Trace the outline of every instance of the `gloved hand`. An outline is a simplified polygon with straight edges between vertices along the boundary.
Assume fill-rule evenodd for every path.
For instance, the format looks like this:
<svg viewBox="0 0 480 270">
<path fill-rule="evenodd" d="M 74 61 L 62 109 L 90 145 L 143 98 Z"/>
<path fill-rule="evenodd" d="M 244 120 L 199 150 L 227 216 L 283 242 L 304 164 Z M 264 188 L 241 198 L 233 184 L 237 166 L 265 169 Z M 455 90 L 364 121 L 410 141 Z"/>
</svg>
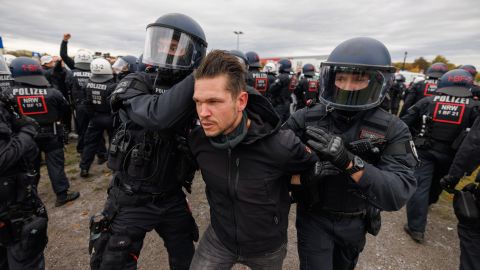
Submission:
<svg viewBox="0 0 480 270">
<path fill-rule="evenodd" d="M 303 186 L 310 187 L 315 184 L 316 184 L 326 177 L 328 176 L 332 176 L 340 174 L 341 172 L 338 168 L 328 161 L 317 161 L 312 169 L 309 170 L 305 173 L 301 175 L 300 181 Z"/>
<path fill-rule="evenodd" d="M 33 138 L 37 135 L 39 128 L 39 126 L 37 122 L 32 118 L 25 116 L 21 116 L 23 117 L 17 118 L 13 121 L 13 127 L 16 132 L 23 132 L 29 134 Z"/>
<path fill-rule="evenodd" d="M 442 188 L 443 189 L 447 191 L 454 190 L 460 179 L 459 177 L 452 176 L 447 174 L 440 179 L 440 185 Z"/>
<path fill-rule="evenodd" d="M 325 159 L 329 161 L 334 165 L 341 170 L 345 170 L 353 159 L 354 155 L 347 150 L 344 145 L 342 140 L 339 136 L 333 135 L 321 129 L 312 126 L 308 126 L 306 133 L 309 138 L 310 138 L 307 142 L 308 145 L 312 147 L 314 151 L 318 154 L 321 159 Z"/>
<path fill-rule="evenodd" d="M 141 95 L 150 94 L 148 87 L 144 83 L 134 79 L 128 77 L 128 76 L 119 83 L 116 88 L 110 96 L 110 103 L 112 112 L 116 112 L 124 106 L 124 102 L 129 99 Z"/>
</svg>

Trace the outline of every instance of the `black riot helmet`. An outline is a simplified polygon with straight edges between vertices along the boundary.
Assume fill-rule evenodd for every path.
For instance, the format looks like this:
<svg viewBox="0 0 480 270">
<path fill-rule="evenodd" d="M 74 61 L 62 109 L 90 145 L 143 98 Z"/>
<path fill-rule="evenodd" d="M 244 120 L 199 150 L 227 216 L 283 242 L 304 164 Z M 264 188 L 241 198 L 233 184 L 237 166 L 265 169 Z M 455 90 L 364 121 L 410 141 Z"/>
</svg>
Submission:
<svg viewBox="0 0 480 270">
<path fill-rule="evenodd" d="M 395 81 L 404 83 L 406 80 L 405 76 L 402 74 L 398 73 L 396 74 L 395 75 Z"/>
<path fill-rule="evenodd" d="M 304 65 L 302 69 L 302 73 L 306 76 L 314 77 L 315 75 L 315 69 L 314 65 L 313 65 L 309 63 L 308 63 Z"/>
<path fill-rule="evenodd" d="M 31 58 L 25 57 L 17 57 L 12 61 L 10 66 L 11 72 L 15 82 L 27 84 L 35 86 L 49 86 L 49 81 L 45 78 L 43 69 L 37 61 Z"/>
<path fill-rule="evenodd" d="M 435 63 L 434 63 L 427 69 L 426 74 L 429 78 L 436 79 L 440 78 L 440 77 L 448 71 L 448 68 L 446 64 L 439 62 Z"/>
<path fill-rule="evenodd" d="M 246 71 L 249 67 L 249 62 L 247 56 L 242 52 L 238 50 L 230 50 L 229 53 L 235 56 L 244 67 Z"/>
<path fill-rule="evenodd" d="M 442 75 L 439 80 L 437 86 L 437 93 L 445 94 L 457 97 L 468 97 L 472 96 L 471 89 L 473 85 L 473 78 L 470 73 L 462 69 L 455 69 L 450 71 L 449 71 Z"/>
<path fill-rule="evenodd" d="M 260 59 L 259 55 L 255 52 L 254 51 L 250 51 L 245 54 L 247 58 L 249 67 L 258 68 L 260 68 Z"/>
<path fill-rule="evenodd" d="M 283 58 L 278 61 L 278 67 L 279 73 L 290 73 L 292 64 L 291 65 L 291 61 L 289 59 Z"/>
<path fill-rule="evenodd" d="M 199 65 L 206 53 L 207 42 L 202 28 L 195 20 L 185 15 L 177 13 L 171 13 L 159 17 L 155 22 L 147 25 L 146 36 L 144 51 L 142 62 L 162 69 L 191 71 Z"/>
<path fill-rule="evenodd" d="M 463 65 L 458 68 L 461 69 L 462 69 L 468 72 L 469 72 L 472 76 L 474 79 L 477 73 L 477 71 L 475 67 L 476 66 L 471 65 Z"/>
<path fill-rule="evenodd" d="M 365 37 L 360 37 L 347 40 L 343 42 L 334 49 L 326 61 L 321 64 L 320 85 L 320 101 L 327 106 L 346 111 L 355 111 L 366 110 L 377 106 L 381 104 L 387 92 L 393 83 L 393 79 L 395 70 L 391 63 L 390 53 L 383 43 L 371 38 Z"/>
<path fill-rule="evenodd" d="M 128 56 L 124 56 L 118 57 L 118 58 L 112 66 L 112 68 L 116 74 L 125 73 L 132 73 L 136 71 L 137 71 L 137 59 L 136 57 L 131 55 L 126 55 Z"/>
</svg>

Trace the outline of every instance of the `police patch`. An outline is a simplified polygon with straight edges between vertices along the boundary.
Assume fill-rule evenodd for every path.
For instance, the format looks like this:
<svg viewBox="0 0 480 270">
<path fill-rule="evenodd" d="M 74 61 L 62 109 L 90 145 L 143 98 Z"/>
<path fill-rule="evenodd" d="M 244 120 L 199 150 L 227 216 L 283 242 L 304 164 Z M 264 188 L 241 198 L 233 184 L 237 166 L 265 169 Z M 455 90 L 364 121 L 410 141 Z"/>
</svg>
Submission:
<svg viewBox="0 0 480 270">
<path fill-rule="evenodd" d="M 385 134 L 384 134 L 370 130 L 364 128 L 362 129 L 361 129 L 359 137 L 361 138 L 359 139 L 381 139 L 385 138 Z"/>
<path fill-rule="evenodd" d="M 465 104 L 460 104 L 445 102 L 437 102 L 435 108 L 433 117 L 433 121 L 458 125 L 462 122 L 463 116 L 465 109 Z"/>
</svg>

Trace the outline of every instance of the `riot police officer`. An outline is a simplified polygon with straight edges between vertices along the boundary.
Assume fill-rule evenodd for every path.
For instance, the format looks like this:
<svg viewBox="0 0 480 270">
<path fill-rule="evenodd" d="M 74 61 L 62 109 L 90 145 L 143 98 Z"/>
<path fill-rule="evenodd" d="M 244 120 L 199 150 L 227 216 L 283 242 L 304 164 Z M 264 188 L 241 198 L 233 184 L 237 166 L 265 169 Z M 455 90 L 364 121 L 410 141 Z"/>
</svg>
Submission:
<svg viewBox="0 0 480 270">
<path fill-rule="evenodd" d="M 427 219 L 430 189 L 433 181 L 440 181 L 434 177 L 434 173 L 442 175 L 446 174 L 457 149 L 464 137 L 466 129 L 470 127 L 479 113 L 479 103 L 473 100 L 470 90 L 472 83 L 472 77 L 467 71 L 456 69 L 448 72 L 440 77 L 436 92 L 441 95 L 430 96 L 422 99 L 409 109 L 402 119 L 410 128 L 415 138 L 415 142 L 421 162 L 420 166 L 415 169 L 415 175 L 417 182 L 417 190 L 407 204 L 407 215 L 408 223 L 404 228 L 414 241 L 421 243 L 424 241 L 424 235 Z"/>
<path fill-rule="evenodd" d="M 426 73 L 427 79 L 411 85 L 406 91 L 404 98 L 404 102 L 400 116 L 402 116 L 406 113 L 409 108 L 415 104 L 421 99 L 428 96 L 434 95 L 437 88 L 437 81 L 442 75 L 448 71 L 447 65 L 443 63 L 434 63 L 428 68 Z"/>
<path fill-rule="evenodd" d="M 290 114 L 290 105 L 292 102 L 292 95 L 295 88 L 297 84 L 296 77 L 290 74 L 291 70 L 291 61 L 288 59 L 281 59 L 278 63 L 279 66 L 278 70 L 279 74 L 277 78 L 274 83 L 270 86 L 268 95 L 269 94 L 272 104 L 277 112 L 280 116 L 283 121 L 287 120 Z"/>
<path fill-rule="evenodd" d="M 63 125 L 59 122 L 62 118 L 63 113 L 68 104 L 64 97 L 57 89 L 51 88 L 43 73 L 41 66 L 34 59 L 23 57 L 18 57 L 12 61 L 11 68 L 15 84 L 8 92 L 14 96 L 18 102 L 21 114 L 27 116 L 31 117 L 37 121 L 40 126 L 39 132 L 35 139 L 40 151 L 44 152 L 48 173 L 52 186 L 57 198 L 54 206 L 61 206 L 70 201 L 77 199 L 81 195 L 77 192 L 69 192 L 69 181 L 64 170 L 65 163 L 63 143 Z M 40 153 L 35 163 L 35 170 L 40 173 Z M 35 186 L 37 185 L 41 175 L 37 174 Z"/>
<path fill-rule="evenodd" d="M 456 154 L 448 173 L 439 181 L 442 188 L 450 192 L 454 190 L 463 175 L 471 175 L 474 170 L 480 165 L 480 135 L 480 117 L 477 118 Z M 455 197 L 460 192 L 456 191 L 454 197 L 454 205 L 455 213 L 459 221 L 457 229 L 460 242 L 460 270 L 471 270 L 480 268 L 480 248 L 478 244 L 480 240 L 480 219 L 477 217 L 472 220 L 464 217 L 459 209 L 455 204 L 462 203 Z M 466 192 L 473 193 L 476 203 L 472 205 L 473 209 L 472 213 L 474 212 L 478 213 L 475 208 L 479 205 L 478 201 L 480 193 L 478 185 L 480 179 L 480 175 L 477 176 L 475 185 L 471 183 L 464 187 L 462 192 Z M 466 198 L 469 196 L 462 196 Z"/>
<path fill-rule="evenodd" d="M 319 83 L 318 78 L 315 78 L 315 69 L 314 65 L 307 63 L 302 67 L 303 78 L 299 82 L 295 89 L 294 93 L 296 97 L 297 101 L 297 110 L 298 110 L 306 106 L 310 106 L 317 102 L 318 95 Z"/>
<path fill-rule="evenodd" d="M 1 150 L 0 155 L 0 262 L 0 269 L 5 270 L 12 269 L 45 269 L 43 252 L 47 242 L 47 226 L 48 220 L 45 208 L 33 187 L 35 171 L 30 167 L 38 150 L 34 138 L 37 133 L 38 125 L 31 119 L 20 117 L 16 107 L 16 102 L 10 94 L 10 98 L 4 93 L 0 93 L 0 146 Z"/>
<path fill-rule="evenodd" d="M 135 56 L 129 55 L 125 56 L 122 56 L 118 58 L 112 66 L 113 70 L 116 75 L 117 81 L 119 81 L 129 74 L 137 71 L 138 60 Z"/>
<path fill-rule="evenodd" d="M 397 115 L 400 104 L 400 102 L 404 93 L 406 89 L 405 84 L 406 79 L 405 78 L 402 74 L 398 73 L 396 74 L 395 75 L 395 80 L 390 90 L 390 112 L 395 115 Z"/>
<path fill-rule="evenodd" d="M 475 66 L 471 65 L 463 65 L 459 67 L 459 68 L 464 70 L 468 72 L 472 75 L 474 81 L 471 90 L 472 94 L 474 98 L 474 99 L 479 100 L 480 98 L 480 85 L 477 84 L 475 80 L 477 73 Z"/>
<path fill-rule="evenodd" d="M 4 90 L 8 89 L 12 86 L 13 82 L 13 80 L 11 76 L 11 72 L 5 61 L 3 57 L 0 56 L 0 92 L 4 91 Z"/>
<path fill-rule="evenodd" d="M 111 104 L 114 111 L 122 108 L 119 113 L 122 121 L 111 143 L 108 164 L 114 174 L 105 209 L 103 212 L 104 218 L 92 223 L 92 235 L 102 232 L 99 238 L 93 237 L 91 263 L 92 269 L 135 269 L 146 232 L 154 229 L 163 239 L 169 255 L 169 264 L 171 269 L 188 269 L 194 252 L 193 242 L 198 240 L 198 228 L 189 210 L 181 185 L 189 187 L 195 171 L 195 166 L 185 151 L 187 147 L 185 137 L 193 125 L 194 104 L 192 99 L 194 80 L 191 74 L 205 55 L 207 44 L 203 30 L 197 22 L 183 14 L 173 13 L 162 16 L 147 26 L 147 37 L 142 62 L 152 66 L 146 71 L 128 75 L 118 85 L 111 98 Z M 148 110 L 158 110 L 154 114 Z M 108 228 L 106 233 L 100 228 Z M 110 224 L 105 227 L 98 224 Z"/>
<path fill-rule="evenodd" d="M 70 90 L 70 103 L 73 107 L 75 112 L 76 130 L 78 135 L 77 150 L 78 153 L 82 153 L 84 145 L 84 136 L 89 124 L 92 114 L 87 102 L 86 97 L 85 88 L 91 75 L 90 68 L 90 64 L 93 59 L 92 53 L 87 50 L 79 50 L 73 59 L 68 56 L 68 42 L 71 37 L 71 34 L 64 34 L 64 36 L 61 44 L 60 55 L 62 59 L 71 70 L 71 76 L 67 76 L 67 84 Z M 104 142 L 102 138 L 103 143 L 98 153 L 99 163 L 106 161 L 107 156 Z"/>
<path fill-rule="evenodd" d="M 395 211 L 400 209 L 415 190 L 415 180 L 413 176 L 413 168 L 416 164 L 415 153 L 407 126 L 395 116 L 378 107 L 392 83 L 395 69 L 391 64 L 390 54 L 385 46 L 375 39 L 363 37 L 350 39 L 343 42 L 334 49 L 326 61 L 321 64 L 320 93 L 318 104 L 295 111 L 284 126 L 294 130 L 299 137 L 310 145 L 322 161 L 317 166 L 318 175 L 312 178 L 302 177 L 301 189 L 296 191 L 294 195 L 298 201 L 296 221 L 300 269 L 354 269 L 360 252 L 364 249 L 366 232 L 376 235 L 380 228 L 380 210 Z"/>
<path fill-rule="evenodd" d="M 88 105 L 90 105 L 93 112 L 89 125 L 85 134 L 85 142 L 84 151 L 82 152 L 80 164 L 80 177 L 88 177 L 90 167 L 94 159 L 95 155 L 99 150 L 101 146 L 100 144 L 104 142 L 103 137 L 104 131 L 106 131 L 110 141 L 113 131 L 113 118 L 108 98 L 115 88 L 117 84 L 113 72 L 112 67 L 106 59 L 98 58 L 91 62 L 91 75 L 85 89 Z"/>
<path fill-rule="evenodd" d="M 269 84 L 268 75 L 260 70 L 261 67 L 260 62 L 260 58 L 256 52 L 251 51 L 246 53 L 246 55 L 248 62 L 248 73 L 246 79 L 247 85 L 252 87 L 258 91 L 263 95 L 266 95 L 270 85 Z"/>
</svg>

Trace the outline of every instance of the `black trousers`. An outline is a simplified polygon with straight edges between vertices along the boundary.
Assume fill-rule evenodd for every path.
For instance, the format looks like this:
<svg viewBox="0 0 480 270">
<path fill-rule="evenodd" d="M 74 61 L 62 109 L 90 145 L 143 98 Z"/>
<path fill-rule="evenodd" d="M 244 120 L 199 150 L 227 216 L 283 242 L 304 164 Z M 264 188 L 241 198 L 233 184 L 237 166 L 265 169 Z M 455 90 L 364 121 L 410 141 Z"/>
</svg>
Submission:
<svg viewBox="0 0 480 270">
<path fill-rule="evenodd" d="M 363 217 L 345 217 L 337 218 L 327 217 L 319 213 L 311 212 L 297 206 L 297 216 L 296 223 L 298 243 L 298 249 L 300 265 L 300 270 L 353 270 L 357 264 L 358 258 L 366 243 L 366 234 L 365 221 Z"/>
<path fill-rule="evenodd" d="M 86 105 L 77 105 L 75 110 L 76 112 L 76 122 L 77 126 L 76 127 L 78 136 L 77 149 L 77 153 L 82 153 L 85 145 L 85 135 L 89 125 L 90 121 L 94 114 L 91 107 Z M 99 155 L 103 155 L 103 157 L 107 157 L 107 151 L 105 145 L 105 141 L 102 136 L 102 141 L 103 143 L 98 152 Z"/>
<path fill-rule="evenodd" d="M 460 270 L 471 270 L 480 269 L 480 220 L 479 224 L 471 225 L 458 223 L 458 234 L 460 241 L 460 247 L 461 251 L 460 258 Z"/>
<path fill-rule="evenodd" d="M 106 130 L 109 138 L 109 143 L 112 137 L 113 131 L 113 117 L 108 113 L 95 113 L 91 119 L 88 127 L 86 132 L 84 136 L 84 147 L 83 151 L 81 155 L 80 168 L 83 169 L 89 170 L 90 167 L 94 159 L 96 153 L 104 151 L 106 152 L 105 142 L 103 134 Z"/>
<path fill-rule="evenodd" d="M 111 227 L 112 235 L 106 247 L 102 256 L 102 263 L 100 269 L 137 269 L 137 259 L 140 254 L 146 232 L 153 230 L 161 237 L 168 252 L 170 269 L 188 269 L 194 253 L 194 241 L 198 240 L 198 229 L 189 209 L 183 192 L 181 190 L 176 194 L 154 203 L 152 202 L 139 206 L 121 206 L 115 216 L 111 223 Z M 126 236 L 132 244 L 124 250 L 123 255 L 119 256 L 119 248 L 111 238 L 124 239 Z M 111 203 L 115 204 L 115 198 L 109 195 L 107 206 Z M 120 258 L 122 262 L 117 264 Z"/>
</svg>

